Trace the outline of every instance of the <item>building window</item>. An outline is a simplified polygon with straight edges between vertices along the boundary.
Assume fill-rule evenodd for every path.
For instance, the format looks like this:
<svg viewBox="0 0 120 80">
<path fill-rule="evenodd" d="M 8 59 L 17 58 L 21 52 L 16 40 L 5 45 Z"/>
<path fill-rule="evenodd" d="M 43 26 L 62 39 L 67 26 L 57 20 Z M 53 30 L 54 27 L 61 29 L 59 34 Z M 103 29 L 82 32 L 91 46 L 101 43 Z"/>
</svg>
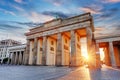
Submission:
<svg viewBox="0 0 120 80">
<path fill-rule="evenodd" d="M 66 50 L 70 50 L 69 49 L 67 45 L 64 45 L 64 49 Z"/>
<path fill-rule="evenodd" d="M 34 50 L 34 48 L 32 48 L 32 53 Z"/>
<path fill-rule="evenodd" d="M 67 43 L 67 39 L 65 39 L 65 43 Z"/>
<path fill-rule="evenodd" d="M 49 48 L 51 49 L 49 50 L 54 51 L 54 48 L 52 47 Z"/>
<path fill-rule="evenodd" d="M 40 51 L 42 51 L 42 48 L 40 46 Z"/>
<path fill-rule="evenodd" d="M 78 44 L 77 45 L 77 46 L 80 50 L 80 45 Z"/>
<path fill-rule="evenodd" d="M 77 37 L 78 42 L 79 41 L 79 37 Z"/>
<path fill-rule="evenodd" d="M 54 43 L 55 42 L 51 41 L 51 45 L 54 45 Z"/>
</svg>

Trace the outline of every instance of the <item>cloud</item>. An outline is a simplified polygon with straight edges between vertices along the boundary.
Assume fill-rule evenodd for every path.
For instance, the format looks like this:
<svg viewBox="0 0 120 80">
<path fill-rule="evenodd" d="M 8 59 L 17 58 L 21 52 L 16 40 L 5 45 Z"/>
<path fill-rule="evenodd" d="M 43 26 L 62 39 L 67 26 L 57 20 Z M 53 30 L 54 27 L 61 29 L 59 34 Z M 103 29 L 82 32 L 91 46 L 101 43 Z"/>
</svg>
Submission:
<svg viewBox="0 0 120 80">
<path fill-rule="evenodd" d="M 12 21 L 0 21 L 0 38 L 5 39 L 9 38 L 12 39 L 19 40 L 23 43 L 27 42 L 26 41 L 25 39 L 26 39 L 24 35 L 25 31 L 26 33 L 30 27 L 29 27 L 25 25 L 21 25 L 16 22 Z"/>
<path fill-rule="evenodd" d="M 22 29 L 24 27 L 20 27 L 22 26 L 15 24 L 14 22 L 10 22 L 2 21 L 0 23 L 0 29 L 8 31 L 6 30 L 11 30 L 14 29 L 12 30 L 17 29 Z"/>
<path fill-rule="evenodd" d="M 20 7 L 13 5 L 11 5 L 12 7 L 19 11 L 24 11 L 24 9 Z"/>
<path fill-rule="evenodd" d="M 95 27 L 95 31 L 94 34 L 95 38 L 101 37 L 110 36 L 110 35 L 112 31 L 105 27 Z"/>
<path fill-rule="evenodd" d="M 95 18 L 95 21 L 100 21 L 105 20 L 103 21 L 108 20 L 109 20 L 115 17 L 120 10 L 120 9 L 116 7 L 113 7 L 109 9 L 103 9 L 102 8 L 101 13 L 103 13 L 96 16 L 95 16 L 94 20 Z"/>
<path fill-rule="evenodd" d="M 68 0 L 45 0 L 51 3 L 56 6 L 60 6 L 66 2 Z"/>
<path fill-rule="evenodd" d="M 28 14 L 23 15 L 25 16 L 33 22 L 35 23 L 38 22 L 36 23 L 41 23 L 54 19 L 54 17 L 49 15 L 42 14 L 34 11 L 32 11 Z"/>
<path fill-rule="evenodd" d="M 8 29 L 9 30 L 9 29 L 15 29 L 16 28 L 16 29 L 30 29 L 32 27 L 32 28 L 37 26 L 43 25 L 43 23 L 37 23 L 37 22 L 36 23 L 33 23 L 33 22 L 18 22 L 18 21 L 0 21 L 0 25 L 1 26 L 0 29 Z M 8 28 L 10 28 L 8 29 Z"/>
<path fill-rule="evenodd" d="M 100 13 L 90 8 L 85 7 L 87 8 L 83 7 L 82 8 L 78 8 L 81 10 L 85 12 L 89 12 L 93 14 L 98 14 Z"/>
<path fill-rule="evenodd" d="M 95 31 L 102 31 L 106 29 L 103 27 L 95 27 Z"/>
<path fill-rule="evenodd" d="M 99 27 L 95 26 L 95 33 L 94 31 L 95 37 L 102 37 L 113 36 L 120 35 L 119 31 L 120 33 L 120 23 L 119 25 L 120 20 L 116 21 L 116 20 L 111 22 L 109 21 L 110 22 L 105 22 L 105 24 L 101 24 L 101 27 Z"/>
<path fill-rule="evenodd" d="M 18 3 L 22 3 L 24 1 L 22 0 L 13 0 Z"/>
<path fill-rule="evenodd" d="M 110 19 L 113 15 L 110 13 L 105 13 L 101 15 L 100 14 L 99 19 L 103 20 L 106 19 Z"/>
<path fill-rule="evenodd" d="M 118 12 L 120 9 L 116 7 L 108 9 L 112 12 Z"/>
<path fill-rule="evenodd" d="M 27 22 L 14 22 L 21 25 L 25 25 L 30 27 L 34 27 L 38 26 L 43 25 L 43 23 L 39 23 Z"/>
<path fill-rule="evenodd" d="M 102 37 L 108 37 L 113 36 L 120 35 L 119 31 L 120 33 L 120 28 L 116 30 L 116 28 L 108 28 L 110 29 L 106 28 L 104 29 L 106 30 L 98 31 L 97 30 L 94 32 L 95 38 Z"/>
<path fill-rule="evenodd" d="M 14 16 L 16 15 L 14 12 L 10 11 L 0 8 L 0 11 L 4 12 L 6 14 L 10 14 Z"/>
<path fill-rule="evenodd" d="M 62 12 L 58 12 L 50 11 L 45 11 L 41 14 L 52 16 L 62 18 L 67 18 L 71 16 L 73 14 L 66 14 Z"/>
<path fill-rule="evenodd" d="M 0 31 L 0 40 L 8 39 L 12 39 L 18 41 L 19 41 L 24 44 L 26 43 L 26 37 L 20 34 L 21 33 L 15 33 L 17 32 L 13 33 L 15 32 L 9 32 L 5 33 L 5 31 Z"/>
<path fill-rule="evenodd" d="M 91 5 L 78 8 L 78 9 L 83 11 L 84 12 L 89 12 L 93 14 L 101 14 L 101 11 L 103 7 L 98 5 L 92 4 Z"/>
<path fill-rule="evenodd" d="M 12 25 L 4 24 L 0 24 L 0 29 L 4 30 L 15 29 L 21 29 L 21 27 L 17 27 Z"/>
<path fill-rule="evenodd" d="M 120 2 L 120 0 L 102 0 L 103 3 L 115 3 Z"/>
<path fill-rule="evenodd" d="M 12 39 L 17 40 L 23 43 L 26 43 L 26 35 L 25 37 L 24 33 L 28 32 L 29 29 L 34 27 L 42 25 L 42 23 L 38 23 L 28 22 L 24 22 L 10 21 L 0 21 L 0 39 L 10 39 L 8 38 Z"/>
<path fill-rule="evenodd" d="M 27 4 L 27 2 L 31 1 L 29 0 L 13 0 L 17 3 L 22 4 Z"/>
</svg>

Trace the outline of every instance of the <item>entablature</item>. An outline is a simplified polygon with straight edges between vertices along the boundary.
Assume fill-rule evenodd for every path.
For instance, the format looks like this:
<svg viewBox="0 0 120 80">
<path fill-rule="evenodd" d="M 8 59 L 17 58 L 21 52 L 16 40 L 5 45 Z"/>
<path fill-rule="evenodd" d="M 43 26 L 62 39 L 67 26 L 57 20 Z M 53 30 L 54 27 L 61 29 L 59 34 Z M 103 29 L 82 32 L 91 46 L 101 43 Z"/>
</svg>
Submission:
<svg viewBox="0 0 120 80">
<path fill-rule="evenodd" d="M 92 28 L 91 25 L 92 27 L 91 23 L 92 25 L 92 15 L 91 17 L 90 13 L 85 13 L 87 14 L 84 14 L 73 17 L 65 19 L 59 19 L 61 18 L 57 19 L 44 23 L 42 26 L 31 29 L 29 30 L 31 31 L 25 34 L 27 36 L 32 35 L 38 33 L 42 33 L 49 30 L 54 30 L 55 29 L 65 27 L 63 28 L 67 27 L 65 28 L 71 28 L 69 26 L 77 24 L 81 24 L 82 25 L 84 23 L 89 22 L 90 25 L 87 25 Z M 79 27 L 80 29 L 80 26 Z"/>
</svg>

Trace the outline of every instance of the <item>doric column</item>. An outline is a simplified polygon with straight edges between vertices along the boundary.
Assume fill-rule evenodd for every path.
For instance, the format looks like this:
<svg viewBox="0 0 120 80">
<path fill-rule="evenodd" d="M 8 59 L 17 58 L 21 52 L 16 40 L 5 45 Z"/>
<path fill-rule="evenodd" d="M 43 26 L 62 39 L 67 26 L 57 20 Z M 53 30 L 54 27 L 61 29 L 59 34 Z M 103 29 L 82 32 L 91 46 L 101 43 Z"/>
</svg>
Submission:
<svg viewBox="0 0 120 80">
<path fill-rule="evenodd" d="M 7 64 L 10 64 L 11 54 L 12 53 L 9 53 L 8 60 Z"/>
<path fill-rule="evenodd" d="M 23 64 L 25 64 L 25 65 L 29 64 L 29 60 L 30 50 L 30 40 L 27 39 L 26 49 L 25 50 L 23 56 Z"/>
<path fill-rule="evenodd" d="M 15 54 L 16 53 L 12 52 L 11 64 L 13 65 L 15 60 Z"/>
<path fill-rule="evenodd" d="M 57 35 L 57 49 L 56 53 L 57 51 L 56 56 L 56 66 L 61 66 L 62 64 L 62 35 L 63 34 L 59 33 Z"/>
<path fill-rule="evenodd" d="M 99 47 L 99 43 L 96 43 L 96 67 L 100 68 L 101 67 L 100 54 Z"/>
<path fill-rule="evenodd" d="M 42 63 L 41 64 L 42 60 L 42 39 L 39 38 L 38 40 L 37 49 L 37 65 L 41 65 Z"/>
<path fill-rule="evenodd" d="M 40 40 L 38 38 L 37 50 L 37 63 L 35 64 L 40 65 Z"/>
<path fill-rule="evenodd" d="M 47 46 L 47 37 L 45 35 L 43 38 L 43 48 L 42 61 L 42 65 L 46 65 L 46 58 Z"/>
<path fill-rule="evenodd" d="M 33 41 L 30 41 L 30 44 L 29 48 L 30 46 L 29 51 L 29 65 L 32 65 L 33 63 Z"/>
<path fill-rule="evenodd" d="M 116 65 L 114 53 L 113 44 L 112 42 L 109 42 L 109 50 L 111 62 L 112 66 L 115 67 Z"/>
<path fill-rule="evenodd" d="M 22 54 L 20 50 L 19 55 L 19 63 L 21 66 L 22 58 Z"/>
<path fill-rule="evenodd" d="M 18 52 L 16 52 L 15 59 L 15 64 L 18 64 Z"/>
<path fill-rule="evenodd" d="M 24 57 L 25 51 L 22 51 L 21 54 L 21 63 L 23 66 L 24 62 Z"/>
<path fill-rule="evenodd" d="M 107 47 L 106 45 L 104 49 L 105 59 L 105 64 L 109 66 L 111 65 L 111 63 L 109 51 L 109 45 L 107 43 Z"/>
<path fill-rule="evenodd" d="M 86 30 L 87 44 L 87 48 L 89 59 L 88 60 L 88 64 L 89 68 L 100 68 L 96 66 L 96 50 L 95 46 L 96 48 L 95 43 L 96 43 L 93 36 L 92 31 L 90 27 L 87 27 Z"/>
<path fill-rule="evenodd" d="M 13 64 L 13 52 L 11 52 L 11 64 Z"/>
<path fill-rule="evenodd" d="M 75 39 L 75 31 L 73 30 L 71 30 L 71 55 L 70 62 L 70 66 L 76 66 L 76 47 L 75 44 L 76 46 L 75 42 L 76 44 Z"/>
<path fill-rule="evenodd" d="M 26 47 L 25 49 L 22 53 L 22 63 L 20 64 L 24 65 L 25 63 L 25 59 L 26 51 Z"/>
<path fill-rule="evenodd" d="M 33 58 L 33 64 L 36 65 L 37 61 L 37 48 L 38 38 L 34 38 L 34 45 Z"/>
</svg>

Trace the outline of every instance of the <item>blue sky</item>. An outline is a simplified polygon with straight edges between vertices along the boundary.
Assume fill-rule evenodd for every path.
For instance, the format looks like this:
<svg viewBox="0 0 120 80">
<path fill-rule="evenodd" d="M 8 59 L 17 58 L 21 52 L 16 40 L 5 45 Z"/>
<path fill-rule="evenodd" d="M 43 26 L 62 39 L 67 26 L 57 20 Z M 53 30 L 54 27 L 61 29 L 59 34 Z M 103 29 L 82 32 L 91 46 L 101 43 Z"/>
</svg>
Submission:
<svg viewBox="0 0 120 80">
<path fill-rule="evenodd" d="M 44 22 L 47 21 L 54 19 L 57 16 L 64 18 L 65 18 L 77 15 L 88 12 L 91 12 L 94 18 L 95 31 L 95 35 L 98 36 L 107 36 L 113 34 L 120 34 L 120 0 L 0 0 L 0 40 L 3 39 L 9 38 L 21 41 L 24 43 L 26 42 L 26 38 L 24 35 L 24 33 L 28 31 L 29 29 L 39 25 Z"/>
</svg>

